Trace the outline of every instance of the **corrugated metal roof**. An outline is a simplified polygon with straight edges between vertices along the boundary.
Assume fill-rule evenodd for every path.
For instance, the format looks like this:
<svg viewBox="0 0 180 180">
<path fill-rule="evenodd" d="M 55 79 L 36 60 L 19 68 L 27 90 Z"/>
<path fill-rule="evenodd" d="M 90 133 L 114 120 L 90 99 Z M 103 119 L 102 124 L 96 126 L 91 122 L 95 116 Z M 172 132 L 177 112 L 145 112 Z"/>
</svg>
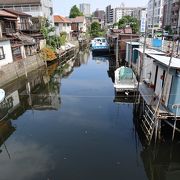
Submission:
<svg viewBox="0 0 180 180">
<path fill-rule="evenodd" d="M 165 55 L 165 53 L 163 52 L 152 49 L 147 49 L 146 47 L 145 53 L 148 54 L 154 54 Z M 134 48 L 134 50 L 136 50 L 142 53 L 143 53 L 143 48 Z"/>
<path fill-rule="evenodd" d="M 170 57 L 166 56 L 157 55 L 149 54 L 147 54 L 155 60 L 166 66 L 168 66 L 170 61 Z M 171 68 L 180 69 L 180 58 L 174 58 L 173 56 L 170 66 Z"/>
</svg>

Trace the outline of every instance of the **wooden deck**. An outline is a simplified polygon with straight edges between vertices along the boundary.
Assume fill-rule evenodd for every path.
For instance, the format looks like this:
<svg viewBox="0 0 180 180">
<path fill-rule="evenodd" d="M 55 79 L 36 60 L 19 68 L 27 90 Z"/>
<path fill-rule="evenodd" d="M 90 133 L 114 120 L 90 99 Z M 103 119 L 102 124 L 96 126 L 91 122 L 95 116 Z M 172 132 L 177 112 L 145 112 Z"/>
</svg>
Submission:
<svg viewBox="0 0 180 180">
<path fill-rule="evenodd" d="M 155 113 L 157 106 L 159 98 L 157 97 L 152 88 L 151 88 L 146 85 L 147 84 L 141 83 L 139 85 L 139 91 L 141 95 L 146 103 L 146 104 L 150 106 Z M 166 109 L 162 104 L 160 104 L 159 109 L 159 114 L 162 118 L 166 118 L 168 116 L 173 116 L 173 114 Z"/>
</svg>

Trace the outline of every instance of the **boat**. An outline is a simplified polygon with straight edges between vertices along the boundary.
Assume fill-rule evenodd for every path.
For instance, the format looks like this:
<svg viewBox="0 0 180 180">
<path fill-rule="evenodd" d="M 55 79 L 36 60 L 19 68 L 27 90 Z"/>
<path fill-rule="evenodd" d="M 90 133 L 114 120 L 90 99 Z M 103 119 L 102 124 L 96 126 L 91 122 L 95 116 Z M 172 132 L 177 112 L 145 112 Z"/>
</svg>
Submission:
<svg viewBox="0 0 180 180">
<path fill-rule="evenodd" d="M 98 38 L 94 38 L 91 42 L 91 46 L 90 44 L 92 52 L 93 53 L 102 53 L 100 54 L 105 53 L 109 53 L 110 47 L 109 49 L 109 45 L 107 41 L 104 37 L 96 37 Z"/>
<path fill-rule="evenodd" d="M 5 95 L 5 91 L 2 89 L 0 89 L 0 103 L 4 101 Z"/>
<path fill-rule="evenodd" d="M 116 69 L 115 72 L 115 78 L 114 87 L 117 93 L 118 92 L 125 92 L 126 95 L 128 95 L 130 91 L 131 92 L 137 91 L 138 83 L 135 75 L 132 69 L 128 67 L 123 66 L 121 67 Z"/>
</svg>

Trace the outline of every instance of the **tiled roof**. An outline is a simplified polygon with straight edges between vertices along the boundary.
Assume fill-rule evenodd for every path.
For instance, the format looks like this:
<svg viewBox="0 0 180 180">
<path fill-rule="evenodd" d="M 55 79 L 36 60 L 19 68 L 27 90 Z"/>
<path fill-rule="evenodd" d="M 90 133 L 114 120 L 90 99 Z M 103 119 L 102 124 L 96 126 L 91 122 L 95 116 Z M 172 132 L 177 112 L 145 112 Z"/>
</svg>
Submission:
<svg viewBox="0 0 180 180">
<path fill-rule="evenodd" d="M 15 15 L 22 16 L 27 16 L 31 17 L 31 15 L 18 11 L 17 11 L 13 9 L 2 9 L 5 10 L 7 12 L 11 13 Z"/>
<path fill-rule="evenodd" d="M 17 16 L 11 13 L 7 12 L 3 10 L 0 10 L 0 17 L 6 17 L 17 18 Z"/>
<path fill-rule="evenodd" d="M 70 23 L 72 22 L 68 19 L 62 16 L 58 15 L 54 15 L 54 22 L 57 23 Z"/>
<path fill-rule="evenodd" d="M 11 5 L 14 4 L 12 5 L 21 4 L 40 4 L 41 0 L 0 0 L 0 4 L 3 5 Z"/>
<path fill-rule="evenodd" d="M 85 17 L 83 16 L 78 16 L 75 18 L 70 18 L 71 22 L 74 23 L 83 23 L 85 19 Z"/>
</svg>

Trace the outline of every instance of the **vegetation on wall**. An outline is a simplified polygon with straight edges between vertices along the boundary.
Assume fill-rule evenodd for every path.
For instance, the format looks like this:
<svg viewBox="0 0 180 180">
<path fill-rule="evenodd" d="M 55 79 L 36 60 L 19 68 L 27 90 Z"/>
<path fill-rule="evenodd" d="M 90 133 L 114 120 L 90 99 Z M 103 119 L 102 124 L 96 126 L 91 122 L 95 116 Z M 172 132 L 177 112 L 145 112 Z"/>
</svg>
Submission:
<svg viewBox="0 0 180 180">
<path fill-rule="evenodd" d="M 43 60 L 50 61 L 57 59 L 57 57 L 54 51 L 54 50 L 49 47 L 46 47 L 42 49 L 41 52 L 41 57 Z"/>
<path fill-rule="evenodd" d="M 59 37 L 59 41 L 60 45 L 65 45 L 65 44 L 67 41 L 67 33 L 65 32 L 61 32 Z"/>
</svg>

